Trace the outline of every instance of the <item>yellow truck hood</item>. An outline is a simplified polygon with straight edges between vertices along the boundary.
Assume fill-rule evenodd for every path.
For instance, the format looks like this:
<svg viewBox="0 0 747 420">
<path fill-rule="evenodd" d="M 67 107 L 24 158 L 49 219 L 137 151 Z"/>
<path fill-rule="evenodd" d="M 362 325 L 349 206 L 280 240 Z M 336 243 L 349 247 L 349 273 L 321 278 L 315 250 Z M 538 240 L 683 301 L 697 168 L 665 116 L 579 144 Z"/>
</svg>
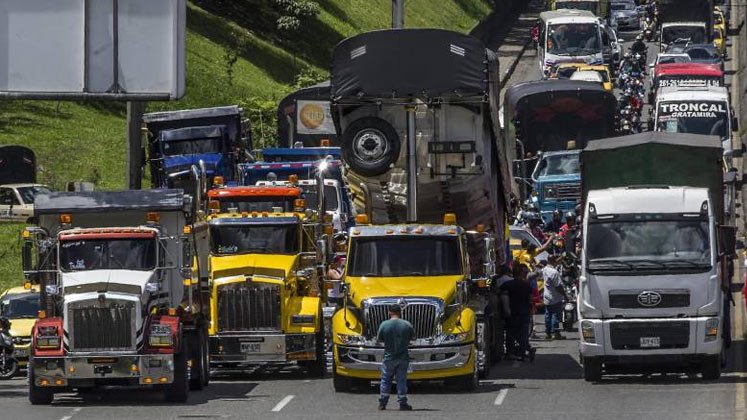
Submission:
<svg viewBox="0 0 747 420">
<path fill-rule="evenodd" d="M 349 284 L 352 301 L 359 308 L 362 301 L 369 298 L 386 297 L 434 297 L 442 299 L 447 304 L 451 301 L 456 289 L 456 283 L 464 278 L 462 275 L 450 276 L 438 276 L 430 277 L 426 276 L 408 277 L 347 277 L 345 281 Z"/>
<path fill-rule="evenodd" d="M 247 275 L 251 276 L 255 275 L 284 278 L 290 277 L 291 272 L 297 264 L 298 255 L 279 255 L 257 254 L 242 254 L 244 255 L 216 256 L 211 257 L 211 266 L 212 278 L 215 279 L 240 275 Z"/>
<path fill-rule="evenodd" d="M 11 322 L 10 334 L 14 337 L 30 337 L 31 335 L 32 329 L 37 319 L 35 318 L 17 318 L 8 320 Z"/>
</svg>

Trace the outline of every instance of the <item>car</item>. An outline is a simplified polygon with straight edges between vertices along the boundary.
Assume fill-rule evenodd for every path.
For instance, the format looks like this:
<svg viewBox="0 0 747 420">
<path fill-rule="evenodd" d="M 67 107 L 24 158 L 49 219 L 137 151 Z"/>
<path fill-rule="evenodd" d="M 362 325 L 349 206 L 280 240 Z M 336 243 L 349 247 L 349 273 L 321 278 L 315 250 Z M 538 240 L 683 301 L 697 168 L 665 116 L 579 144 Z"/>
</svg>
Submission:
<svg viewBox="0 0 747 420">
<path fill-rule="evenodd" d="M 654 69 L 658 65 L 663 64 L 684 63 L 691 62 L 692 60 L 689 55 L 683 52 L 678 53 L 659 53 L 653 62 L 649 64 L 649 69 Z"/>
<path fill-rule="evenodd" d="M 50 188 L 41 184 L 25 183 L 27 184 L 8 184 L 0 185 L 0 222 L 26 222 L 29 218 L 33 216 L 33 207 L 35 199 L 38 194 L 51 192 Z"/>
<path fill-rule="evenodd" d="M 28 364 L 32 330 L 34 325 L 38 317 L 38 312 L 40 309 L 40 289 L 38 285 L 32 285 L 27 282 L 24 286 L 14 287 L 7 290 L 0 294 L 0 314 L 8 318 L 11 324 L 10 333 L 13 338 L 14 344 L 14 354 L 19 363 L 19 367 L 24 367 Z"/>
<path fill-rule="evenodd" d="M 690 56 L 692 62 L 708 64 L 716 64 L 720 65 L 721 69 L 724 70 L 724 62 L 722 56 L 713 44 L 690 44 L 685 47 L 684 52 Z"/>
<path fill-rule="evenodd" d="M 566 62 L 556 65 L 549 77 L 551 79 L 569 79 L 580 67 L 588 65 L 584 62 Z"/>
<path fill-rule="evenodd" d="M 722 57 L 727 58 L 726 38 L 725 33 L 722 29 L 718 27 L 714 27 L 713 32 L 713 44 Z"/>
<path fill-rule="evenodd" d="M 629 0 L 619 1 L 619 0 L 612 3 L 610 7 L 611 20 L 614 26 L 615 26 L 620 30 L 624 28 L 627 29 L 640 30 L 640 17 L 634 0 Z"/>
<path fill-rule="evenodd" d="M 527 228 L 521 226 L 511 225 L 509 229 L 510 238 L 509 243 L 509 247 L 514 257 L 521 249 L 521 242 L 525 239 L 539 248 L 542 246 L 539 240 L 535 237 L 532 234 Z M 545 250 L 534 257 L 536 262 L 547 260 L 549 255 Z"/>
<path fill-rule="evenodd" d="M 610 71 L 608 67 L 603 65 L 597 66 L 585 66 L 578 69 L 577 73 L 584 72 L 588 71 L 595 72 L 601 77 L 601 82 L 600 82 L 606 91 L 611 92 L 613 91 L 613 84 Z M 581 76 L 576 76 L 576 79 L 573 79 L 575 75 L 571 77 L 571 80 L 583 80 L 585 79 L 577 79 Z"/>
</svg>

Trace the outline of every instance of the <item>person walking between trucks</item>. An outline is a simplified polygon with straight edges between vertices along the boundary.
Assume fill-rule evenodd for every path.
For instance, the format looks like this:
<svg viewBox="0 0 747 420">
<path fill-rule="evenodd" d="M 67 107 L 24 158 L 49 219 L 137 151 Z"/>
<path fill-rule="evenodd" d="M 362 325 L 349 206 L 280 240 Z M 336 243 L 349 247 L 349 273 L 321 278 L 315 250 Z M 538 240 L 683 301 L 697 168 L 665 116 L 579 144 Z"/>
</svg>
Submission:
<svg viewBox="0 0 747 420">
<path fill-rule="evenodd" d="M 407 395 L 407 374 L 409 366 L 409 356 L 408 345 L 414 335 L 414 328 L 408 321 L 401 319 L 401 306 L 393 304 L 389 306 L 390 319 L 380 325 L 377 336 L 379 341 L 384 343 L 385 350 L 381 368 L 380 395 L 378 410 L 385 410 L 388 403 L 393 377 L 396 381 L 398 398 L 398 402 L 402 411 L 411 411 L 412 407 L 408 404 Z"/>
<path fill-rule="evenodd" d="M 509 305 L 510 309 L 510 318 L 508 319 L 507 344 L 507 353 L 523 361 L 527 355 L 531 361 L 534 361 L 535 349 L 531 348 L 529 341 L 529 323 L 531 315 L 531 308 L 533 304 L 532 287 L 528 279 L 529 270 L 528 266 L 517 261 L 513 263 L 513 279 L 501 285 L 500 292 L 508 294 Z"/>
<path fill-rule="evenodd" d="M 558 257 L 555 255 L 550 255 L 547 260 L 547 264 L 542 270 L 542 274 L 545 282 L 544 285 L 543 302 L 545 306 L 545 330 L 547 339 L 564 339 L 559 330 L 559 321 L 565 299 L 565 293 L 560 272 L 555 268 Z"/>
</svg>

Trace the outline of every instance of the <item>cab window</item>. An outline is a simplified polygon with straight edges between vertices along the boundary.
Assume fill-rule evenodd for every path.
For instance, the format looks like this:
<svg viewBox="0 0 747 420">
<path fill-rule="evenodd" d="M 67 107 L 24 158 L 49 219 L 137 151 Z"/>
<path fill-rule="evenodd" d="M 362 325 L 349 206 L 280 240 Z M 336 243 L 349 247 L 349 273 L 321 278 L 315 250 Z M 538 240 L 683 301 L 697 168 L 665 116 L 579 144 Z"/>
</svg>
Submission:
<svg viewBox="0 0 747 420">
<path fill-rule="evenodd" d="M 0 205 L 21 205 L 13 189 L 9 188 L 2 188 L 0 191 Z"/>
</svg>

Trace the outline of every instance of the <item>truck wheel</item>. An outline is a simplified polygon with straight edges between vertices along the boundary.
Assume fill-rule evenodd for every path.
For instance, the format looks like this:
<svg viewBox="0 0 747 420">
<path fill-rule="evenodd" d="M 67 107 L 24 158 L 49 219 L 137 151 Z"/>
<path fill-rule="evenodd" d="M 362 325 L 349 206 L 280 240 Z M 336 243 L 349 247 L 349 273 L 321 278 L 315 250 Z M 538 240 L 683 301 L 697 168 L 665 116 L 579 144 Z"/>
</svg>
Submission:
<svg viewBox="0 0 747 420">
<path fill-rule="evenodd" d="M 371 177 L 380 175 L 388 171 L 393 163 L 399 158 L 401 142 L 397 133 L 393 126 L 383 119 L 374 117 L 364 117 L 352 122 L 343 132 L 341 150 L 345 163 L 350 166 L 351 170 L 363 176 Z"/>
<path fill-rule="evenodd" d="M 32 369 L 29 365 L 28 379 L 29 387 L 29 402 L 33 405 L 48 405 L 52 403 L 53 399 L 53 393 L 51 389 L 37 387 L 35 384 L 35 377 Z"/>
<path fill-rule="evenodd" d="M 321 378 L 325 376 L 327 372 L 325 345 L 325 337 L 323 323 L 320 323 L 319 329 L 315 335 L 315 354 L 316 360 L 312 361 L 309 361 L 307 366 L 308 372 L 312 377 Z"/>
<path fill-rule="evenodd" d="M 601 359 L 593 357 L 588 357 L 582 358 L 584 371 L 584 379 L 588 382 L 596 382 L 601 380 L 602 376 L 602 363 Z"/>
<path fill-rule="evenodd" d="M 702 363 L 701 368 L 701 373 L 704 380 L 718 380 L 721 375 L 721 355 L 706 358 Z"/>
<path fill-rule="evenodd" d="M 179 353 L 174 355 L 174 383 L 165 386 L 164 391 L 165 400 L 168 402 L 180 403 L 187 402 L 189 386 L 186 348 Z"/>
<path fill-rule="evenodd" d="M 191 334 L 190 341 L 190 359 L 192 363 L 190 370 L 189 389 L 192 390 L 202 390 L 207 384 L 207 378 L 209 375 L 208 369 L 210 368 L 205 364 L 209 364 L 206 345 L 204 341 L 205 337 L 201 329 L 196 334 Z"/>
<path fill-rule="evenodd" d="M 483 325 L 481 341 L 482 343 L 480 351 L 482 352 L 483 356 L 483 368 L 479 370 L 479 378 L 488 378 L 492 364 L 492 357 L 491 357 L 493 350 L 492 337 L 490 332 L 492 327 L 492 323 L 487 321 Z"/>
</svg>

